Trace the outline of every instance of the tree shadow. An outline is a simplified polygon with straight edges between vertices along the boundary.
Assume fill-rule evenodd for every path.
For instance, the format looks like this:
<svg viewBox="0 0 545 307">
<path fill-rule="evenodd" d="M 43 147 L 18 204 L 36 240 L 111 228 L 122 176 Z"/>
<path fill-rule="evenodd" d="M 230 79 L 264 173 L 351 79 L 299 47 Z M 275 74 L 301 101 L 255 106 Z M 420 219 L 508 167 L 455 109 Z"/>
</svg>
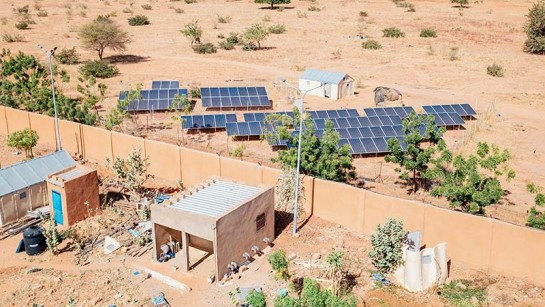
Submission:
<svg viewBox="0 0 545 307">
<path fill-rule="evenodd" d="M 150 57 L 144 57 L 136 55 L 115 55 L 107 57 L 103 59 L 106 60 L 113 64 L 132 64 L 137 63 L 148 62 L 150 59 Z"/>
<path fill-rule="evenodd" d="M 273 50 L 278 48 L 276 47 L 261 47 L 259 48 L 255 51 L 268 50 Z"/>
<path fill-rule="evenodd" d="M 293 6 L 276 6 L 272 8 L 269 6 L 264 6 L 259 8 L 259 9 L 264 10 L 280 10 L 278 9 L 285 10 L 290 10 L 296 8 Z"/>
</svg>

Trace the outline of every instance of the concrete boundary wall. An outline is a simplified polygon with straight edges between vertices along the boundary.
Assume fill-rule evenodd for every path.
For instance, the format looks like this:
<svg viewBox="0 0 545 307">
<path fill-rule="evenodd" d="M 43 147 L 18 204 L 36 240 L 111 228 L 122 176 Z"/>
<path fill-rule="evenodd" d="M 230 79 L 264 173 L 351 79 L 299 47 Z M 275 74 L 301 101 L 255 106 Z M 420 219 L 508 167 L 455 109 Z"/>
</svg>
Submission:
<svg viewBox="0 0 545 307">
<path fill-rule="evenodd" d="M 303 180 L 306 217 L 316 216 L 350 229 L 362 232 L 368 235 L 374 232 L 377 226 L 392 217 L 403 221 L 406 228 L 411 231 L 421 230 L 423 243 L 429 247 L 441 242 L 447 242 L 447 252 L 453 263 L 462 262 L 482 270 L 487 270 L 512 276 L 525 278 L 541 286 L 545 286 L 545 262 L 541 259 L 545 252 L 545 232 L 484 217 L 475 216 L 414 201 L 396 198 L 342 184 L 305 176 Z M 149 172 L 157 178 L 166 180 L 173 185 L 181 181 L 187 188 L 213 176 L 221 176 L 253 184 L 275 185 L 281 173 L 280 170 L 192 149 L 131 136 L 61 120 L 59 124 L 63 149 L 74 155 L 79 155 L 83 158 L 105 163 L 105 158 L 124 157 L 134 148 L 143 148 L 144 155 L 149 159 L 150 165 Z M 55 140 L 51 125 L 51 120 L 23 111 L 0 106 L 0 134 L 5 134 L 28 127 L 37 131 L 43 141 L 48 144 Z"/>
</svg>

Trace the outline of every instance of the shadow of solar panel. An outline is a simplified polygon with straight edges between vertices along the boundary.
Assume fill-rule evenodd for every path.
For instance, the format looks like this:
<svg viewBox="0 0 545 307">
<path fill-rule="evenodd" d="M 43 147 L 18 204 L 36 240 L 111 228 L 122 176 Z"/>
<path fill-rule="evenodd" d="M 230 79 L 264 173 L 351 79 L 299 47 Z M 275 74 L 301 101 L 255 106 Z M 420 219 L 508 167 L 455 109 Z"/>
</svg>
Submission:
<svg viewBox="0 0 545 307">
<path fill-rule="evenodd" d="M 383 133 L 382 127 L 378 126 L 380 127 L 370 127 L 372 133 L 374 137 L 383 137 L 384 135 L 384 131 Z"/>
<path fill-rule="evenodd" d="M 359 130 L 362 138 L 373 137 L 373 134 L 370 128 L 371 127 L 360 127 Z"/>
<path fill-rule="evenodd" d="M 388 152 L 388 148 L 387 143 L 384 137 L 381 137 L 377 138 L 373 138 L 373 140 L 376 146 L 379 153 L 384 153 Z"/>
</svg>

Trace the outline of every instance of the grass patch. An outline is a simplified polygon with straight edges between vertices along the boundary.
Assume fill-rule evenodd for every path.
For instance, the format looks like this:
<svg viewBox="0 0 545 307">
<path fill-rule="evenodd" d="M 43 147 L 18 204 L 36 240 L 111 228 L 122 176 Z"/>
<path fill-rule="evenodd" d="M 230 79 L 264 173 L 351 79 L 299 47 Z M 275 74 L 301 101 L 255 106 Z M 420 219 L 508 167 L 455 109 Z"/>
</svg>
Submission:
<svg viewBox="0 0 545 307">
<path fill-rule="evenodd" d="M 420 33 L 420 37 L 428 38 L 431 37 L 437 37 L 436 30 L 432 28 L 423 28 Z"/>
<path fill-rule="evenodd" d="M 24 37 L 22 35 L 16 34 L 4 34 L 2 37 L 3 41 L 4 41 L 7 43 L 19 42 L 23 42 L 24 41 Z"/>
<path fill-rule="evenodd" d="M 386 28 L 382 30 L 383 32 L 383 36 L 385 37 L 394 38 L 405 37 L 405 33 L 400 30 L 399 28 L 395 27 L 389 27 L 391 28 Z"/>
<path fill-rule="evenodd" d="M 194 51 L 195 52 L 199 54 L 207 54 L 216 53 L 217 51 L 217 49 L 214 44 L 210 43 L 207 43 L 203 44 L 198 44 L 192 47 Z"/>
<path fill-rule="evenodd" d="M 503 77 L 504 75 L 504 67 L 495 63 L 487 67 L 487 74 L 494 77 Z"/>
<path fill-rule="evenodd" d="M 145 4 L 141 6 L 144 10 L 152 10 L 152 6 L 148 4 Z"/>
<path fill-rule="evenodd" d="M 375 50 L 382 49 L 382 48 L 381 44 L 378 41 L 370 39 L 365 41 L 362 44 L 362 48 L 364 49 Z"/>
<path fill-rule="evenodd" d="M 454 306 L 458 307 L 481 306 L 485 301 L 486 297 L 486 293 L 484 288 L 474 287 L 471 286 L 471 282 L 467 280 L 454 280 L 438 288 L 437 293 L 443 300 Z"/>
<path fill-rule="evenodd" d="M 275 24 L 277 25 L 270 26 L 268 30 L 270 32 L 268 33 L 277 34 L 281 34 L 285 32 L 286 30 L 286 26 L 283 24 Z"/>
<path fill-rule="evenodd" d="M 128 19 L 128 22 L 130 26 L 136 26 L 149 25 L 150 23 L 149 19 L 144 15 L 138 15 Z"/>
<path fill-rule="evenodd" d="M 231 17 L 229 16 L 224 16 L 218 15 L 218 23 L 224 24 L 232 22 L 231 21 Z"/>
</svg>

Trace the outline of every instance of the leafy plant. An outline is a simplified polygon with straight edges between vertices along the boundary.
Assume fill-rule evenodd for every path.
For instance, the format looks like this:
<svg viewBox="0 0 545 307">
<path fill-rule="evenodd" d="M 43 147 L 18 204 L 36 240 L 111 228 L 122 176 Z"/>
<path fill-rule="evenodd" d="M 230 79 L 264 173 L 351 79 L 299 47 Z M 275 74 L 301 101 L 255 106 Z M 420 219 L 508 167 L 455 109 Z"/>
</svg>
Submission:
<svg viewBox="0 0 545 307">
<path fill-rule="evenodd" d="M 80 56 L 77 52 L 74 46 L 73 48 L 69 49 L 64 48 L 59 51 L 55 53 L 55 59 L 60 63 L 66 65 L 71 65 L 78 64 L 79 62 Z"/>
<path fill-rule="evenodd" d="M 254 0 L 255 3 L 265 4 L 269 4 L 271 5 L 270 9 L 274 9 L 274 5 L 277 4 L 290 4 L 291 2 L 291 0 Z"/>
<path fill-rule="evenodd" d="M 244 144 L 239 144 L 230 154 L 231 156 L 239 158 L 242 158 L 244 154 L 244 151 L 246 148 Z"/>
<path fill-rule="evenodd" d="M 90 61 L 84 63 L 80 68 L 80 72 L 83 76 L 87 77 L 91 76 L 97 78 L 111 78 L 119 73 L 117 67 L 107 61 L 103 60 L 96 60 Z"/>
<path fill-rule="evenodd" d="M 503 66 L 502 66 L 495 63 L 487 67 L 487 74 L 494 77 L 503 77 L 504 75 L 504 71 Z"/>
<path fill-rule="evenodd" d="M 203 44 L 198 44 L 193 46 L 192 48 L 194 51 L 195 52 L 201 54 L 208 54 L 215 53 L 217 52 L 217 48 L 211 43 L 207 43 Z"/>
<path fill-rule="evenodd" d="M 202 29 L 198 24 L 198 20 L 195 20 L 185 25 L 183 29 L 179 31 L 183 34 L 183 35 L 191 39 L 191 47 L 195 44 L 199 44 L 202 42 L 200 41 L 202 34 Z"/>
<path fill-rule="evenodd" d="M 150 22 L 147 16 L 143 15 L 137 15 L 128 19 L 128 22 L 130 26 L 136 26 L 149 25 L 150 23 Z"/>
<path fill-rule="evenodd" d="M 535 195 L 534 201 L 534 205 L 531 209 L 528 217 L 527 224 L 530 227 L 545 230 L 545 215 L 542 211 L 538 211 L 536 207 L 543 207 L 545 204 L 545 195 L 541 187 L 534 184 L 527 184 L 527 191 Z"/>
<path fill-rule="evenodd" d="M 258 49 L 262 48 L 261 47 L 261 42 L 266 39 L 269 34 L 268 30 L 266 29 L 264 25 L 260 24 L 253 24 L 253 25 L 246 29 L 243 35 L 244 38 L 246 42 L 256 44 Z"/>
<path fill-rule="evenodd" d="M 201 98 L 201 95 L 200 88 L 196 86 L 192 86 L 194 87 L 191 87 L 189 93 L 190 97 L 195 98 Z"/>
<path fill-rule="evenodd" d="M 288 263 L 285 252 L 282 250 L 278 249 L 271 254 L 269 255 L 268 260 L 269 263 L 275 272 L 276 273 L 276 277 L 283 280 L 287 280 L 289 278 Z"/>
<path fill-rule="evenodd" d="M 463 8 L 465 4 L 466 5 L 468 5 L 469 4 L 469 0 L 451 0 L 451 3 L 454 3 L 459 5 L 459 8 Z"/>
<path fill-rule="evenodd" d="M 544 55 L 545 53 L 545 1 L 541 0 L 531 6 L 528 12 L 528 20 L 525 26 L 525 31 L 527 38 L 524 44 L 524 51 L 531 53 Z"/>
<path fill-rule="evenodd" d="M 233 50 L 235 47 L 235 45 L 227 41 L 222 41 L 218 43 L 219 47 L 220 48 L 226 50 Z"/>
<path fill-rule="evenodd" d="M 286 30 L 286 26 L 283 24 L 275 24 L 277 25 L 273 25 L 268 28 L 269 33 L 274 34 L 281 34 L 285 32 Z"/>
<path fill-rule="evenodd" d="M 375 233 L 371 235 L 371 243 L 372 247 L 369 253 L 372 263 L 380 273 L 386 274 L 394 271 L 397 267 L 403 263 L 402 255 L 403 257 L 402 249 L 404 242 L 405 244 L 408 232 L 403 228 L 403 222 L 393 219 L 388 219 L 384 225 L 378 225 Z"/>
<path fill-rule="evenodd" d="M 229 36 L 229 37 L 226 38 L 226 42 L 234 45 L 239 44 L 241 41 L 240 37 L 239 39 L 239 34 L 235 32 L 231 32 Z"/>
<path fill-rule="evenodd" d="M 27 22 L 23 21 L 16 23 L 15 26 L 17 29 L 22 30 L 28 29 L 28 25 L 29 26 Z"/>
<path fill-rule="evenodd" d="M 357 307 L 357 302 L 352 296 L 348 296 L 341 298 L 335 295 L 332 291 L 328 290 L 322 290 L 319 284 L 314 280 L 305 276 L 303 283 L 303 289 L 301 293 L 301 306 L 322 306 L 327 307 L 331 306 L 340 307 Z"/>
<path fill-rule="evenodd" d="M 103 57 L 104 50 L 108 48 L 114 51 L 126 51 L 126 45 L 131 42 L 128 32 L 123 31 L 119 25 L 108 16 L 99 15 L 96 19 L 89 23 L 82 26 L 78 33 L 80 39 L 81 39 L 83 48 L 85 49 L 97 51 L 100 61 Z"/>
<path fill-rule="evenodd" d="M 33 155 L 32 149 L 36 146 L 39 139 L 37 132 L 28 128 L 18 131 L 16 131 L 8 135 L 7 145 L 18 150 L 24 150 L 26 158 L 30 158 L 34 156 Z"/>
<path fill-rule="evenodd" d="M 57 224 L 54 218 L 50 218 L 48 221 L 48 227 L 44 228 L 42 232 L 46 240 L 46 243 L 48 248 L 52 255 L 56 255 L 56 247 L 60 244 L 62 239 L 60 234 L 57 229 Z"/>
<path fill-rule="evenodd" d="M 382 48 L 382 46 L 378 41 L 370 39 L 369 39 L 362 42 L 362 48 L 365 49 L 373 50 L 377 50 Z"/>
<path fill-rule="evenodd" d="M 326 258 L 326 262 L 328 267 L 328 274 L 330 278 L 333 282 L 332 292 L 338 296 L 341 285 L 344 281 L 346 276 L 346 272 L 344 268 L 344 251 L 338 249 L 334 249 L 328 254 Z"/>
<path fill-rule="evenodd" d="M 301 307 L 301 305 L 300 301 L 296 298 L 295 298 L 288 296 L 276 296 L 273 301 L 274 307 Z"/>
<path fill-rule="evenodd" d="M 405 37 L 405 33 L 400 30 L 399 28 L 395 27 L 389 27 L 391 28 L 386 28 L 382 30 L 383 32 L 383 36 L 385 37 L 394 38 Z"/>
<path fill-rule="evenodd" d="M 428 38 L 431 37 L 437 37 L 436 30 L 432 28 L 423 28 L 420 33 L 420 37 Z"/>
<path fill-rule="evenodd" d="M 259 291 L 251 290 L 246 297 L 246 300 L 249 305 L 253 307 L 266 307 L 266 298 L 263 292 Z"/>
<path fill-rule="evenodd" d="M 149 163 L 147 158 L 142 158 L 142 153 L 140 149 L 136 150 L 133 150 L 126 159 L 116 158 L 113 162 L 112 167 L 120 184 L 127 190 L 139 199 L 141 197 L 145 195 L 144 183 L 149 179 L 153 177 L 149 173 L 148 175 L 147 170 Z"/>
<path fill-rule="evenodd" d="M 484 213 L 485 207 L 497 203 L 503 195 L 504 191 L 499 180 L 499 176 L 505 176 L 508 181 L 515 177 L 515 172 L 508 167 L 507 163 L 511 157 L 509 151 L 505 150 L 501 150 L 495 145 L 491 146 L 483 142 L 479 142 L 477 148 L 477 155 L 469 155 L 468 159 L 460 155 L 456 156 L 452 161 L 443 168 L 444 170 L 438 179 L 440 184 L 431 191 L 432 195 L 437 197 L 444 196 L 450 201 L 451 208 L 459 208 L 466 212 L 473 213 Z"/>
<path fill-rule="evenodd" d="M 387 143 L 388 149 L 391 153 L 385 156 L 385 161 L 388 162 L 398 164 L 401 168 L 396 168 L 395 171 L 401 173 L 400 178 L 406 181 L 407 185 L 412 184 L 414 193 L 418 190 L 419 186 L 425 186 L 426 181 L 433 178 L 436 174 L 430 170 L 430 165 L 437 150 L 442 151 L 446 150 L 446 145 L 442 138 L 445 129 L 436 129 L 434 117 L 429 115 L 419 115 L 413 112 L 403 120 L 402 125 L 404 147 L 400 141 L 395 138 L 390 138 Z M 426 142 L 428 146 L 422 146 Z"/>
<path fill-rule="evenodd" d="M 438 288 L 437 292 L 441 297 L 445 301 L 454 306 L 460 307 L 479 306 L 485 302 L 486 298 L 486 294 L 485 289 L 478 287 L 473 287 L 469 280 L 452 280 L 450 283 L 443 285 Z M 476 299 L 477 305 L 472 301 Z"/>
</svg>

